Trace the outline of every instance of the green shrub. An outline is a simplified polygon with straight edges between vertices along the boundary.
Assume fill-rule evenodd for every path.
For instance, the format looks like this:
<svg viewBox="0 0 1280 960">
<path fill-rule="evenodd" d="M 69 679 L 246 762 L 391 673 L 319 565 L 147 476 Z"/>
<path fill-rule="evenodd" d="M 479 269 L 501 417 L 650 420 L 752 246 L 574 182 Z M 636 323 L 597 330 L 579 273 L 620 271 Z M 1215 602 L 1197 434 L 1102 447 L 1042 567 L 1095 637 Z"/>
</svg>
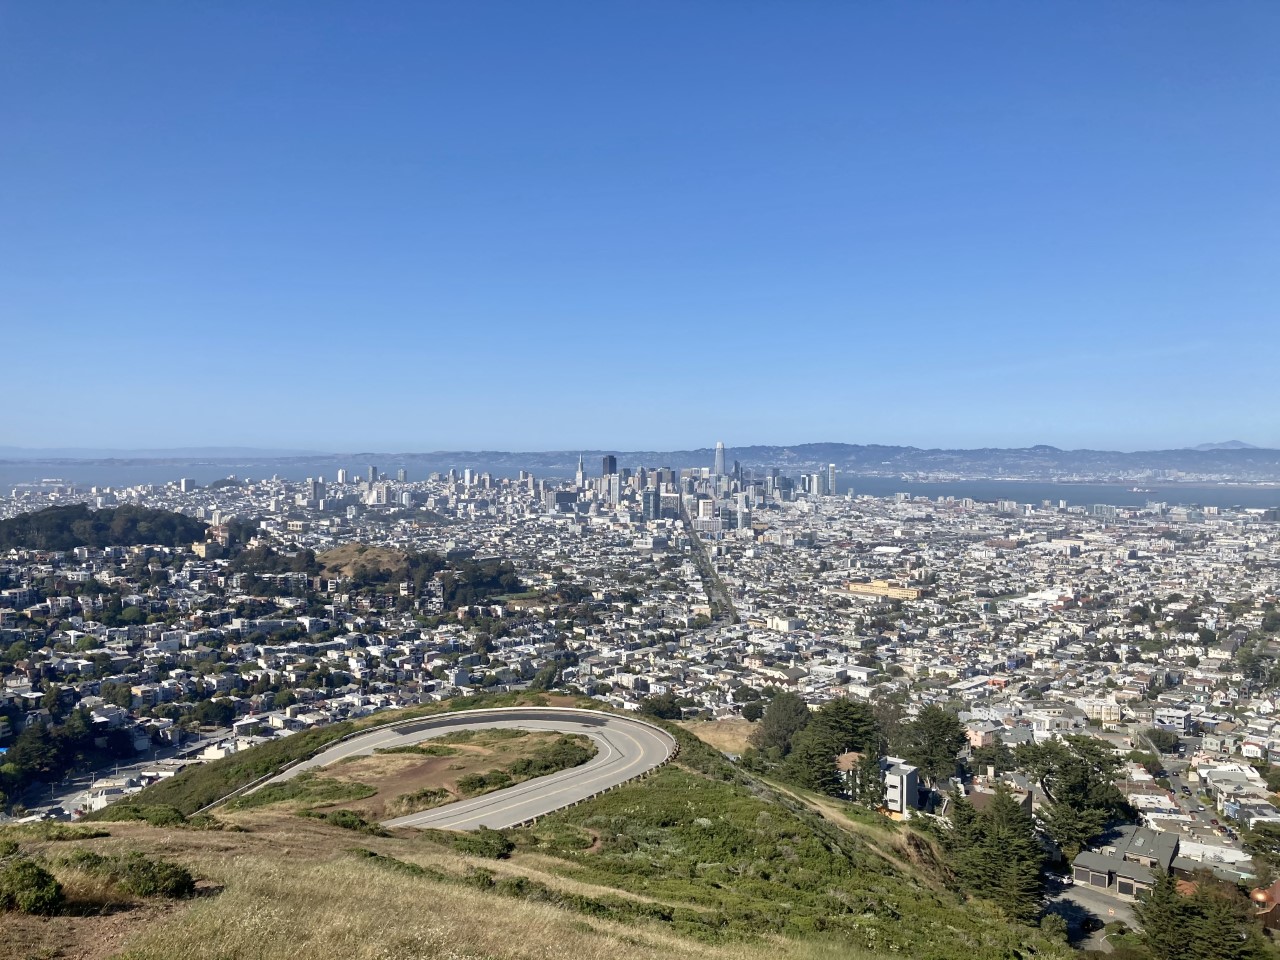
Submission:
<svg viewBox="0 0 1280 960">
<path fill-rule="evenodd" d="M 451 843 L 454 849 L 464 854 L 491 859 L 506 859 L 516 846 L 504 833 L 484 827 L 473 833 L 456 833 Z"/>
<path fill-rule="evenodd" d="M 512 777 L 503 770 L 497 770 L 484 774 L 471 774 L 461 777 L 457 781 L 457 786 L 460 792 L 466 795 L 480 794 L 503 788 L 513 783 Z"/>
<path fill-rule="evenodd" d="M 0 859 L 6 858 L 16 855 L 19 850 L 19 846 L 16 840 L 6 838 L 0 840 Z"/>
<path fill-rule="evenodd" d="M 377 823 L 372 823 L 350 810 L 321 811 L 317 810 L 307 810 L 300 813 L 304 816 L 322 820 L 335 826 L 376 836 L 385 837 L 391 835 Z"/>
<path fill-rule="evenodd" d="M 7 909 L 16 909 L 24 913 L 46 915 L 55 912 L 63 903 L 64 895 L 61 885 L 46 869 L 28 859 L 20 858 L 11 861 L 0 870 L 0 907 Z"/>
<path fill-rule="evenodd" d="M 120 859 L 117 871 L 117 885 L 125 892 L 144 897 L 159 896 L 174 899 L 188 898 L 195 893 L 195 880 L 188 870 L 178 865 L 165 861 L 148 859 L 137 852 Z"/>
<path fill-rule="evenodd" d="M 125 893 L 143 897 L 158 896 L 176 899 L 191 897 L 195 890 L 195 879 L 185 868 L 167 861 L 151 859 L 137 852 L 121 856 L 108 856 L 85 850 L 77 850 L 57 860 L 59 864 L 104 878 Z"/>
</svg>

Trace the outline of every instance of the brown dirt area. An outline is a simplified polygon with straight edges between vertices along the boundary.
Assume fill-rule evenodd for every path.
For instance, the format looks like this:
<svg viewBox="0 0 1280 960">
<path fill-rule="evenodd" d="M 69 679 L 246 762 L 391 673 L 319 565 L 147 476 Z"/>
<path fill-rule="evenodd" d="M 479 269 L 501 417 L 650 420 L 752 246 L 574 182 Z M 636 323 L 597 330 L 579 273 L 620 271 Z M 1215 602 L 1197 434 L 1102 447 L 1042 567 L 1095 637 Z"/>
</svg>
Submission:
<svg viewBox="0 0 1280 960">
<path fill-rule="evenodd" d="M 749 746 L 749 738 L 758 725 L 742 719 L 705 721 L 680 721 L 679 725 L 695 735 L 709 745 L 725 753 L 740 754 Z"/>
</svg>

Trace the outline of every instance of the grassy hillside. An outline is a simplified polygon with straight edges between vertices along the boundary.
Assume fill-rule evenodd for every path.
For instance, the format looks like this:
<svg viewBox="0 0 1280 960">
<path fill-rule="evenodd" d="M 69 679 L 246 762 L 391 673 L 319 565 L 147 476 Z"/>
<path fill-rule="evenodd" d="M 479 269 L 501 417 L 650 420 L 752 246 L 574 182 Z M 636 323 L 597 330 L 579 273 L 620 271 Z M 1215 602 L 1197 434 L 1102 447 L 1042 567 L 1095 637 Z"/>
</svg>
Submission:
<svg viewBox="0 0 1280 960">
<path fill-rule="evenodd" d="M 200 880 L 196 898 L 171 904 L 136 902 L 107 916 L 57 916 L 40 921 L 48 944 L 96 943 L 93 925 L 111 922 L 118 939 L 76 955 L 94 958 L 225 960 L 415 957 L 446 958 L 698 958 L 757 960 L 859 960 L 891 956 L 941 960 L 1069 956 L 1069 949 L 1031 929 L 1007 924 L 989 904 L 968 902 L 950 890 L 927 837 L 835 801 L 784 792 L 746 775 L 683 729 L 681 759 L 648 778 L 548 818 L 530 829 L 474 834 L 369 830 L 363 820 L 315 819 L 281 805 L 220 810 L 198 830 L 130 823 L 101 824 L 111 835 L 60 842 L 110 855 L 136 851 L 173 860 Z M 0 956 L 12 934 L 0 926 Z"/>
</svg>

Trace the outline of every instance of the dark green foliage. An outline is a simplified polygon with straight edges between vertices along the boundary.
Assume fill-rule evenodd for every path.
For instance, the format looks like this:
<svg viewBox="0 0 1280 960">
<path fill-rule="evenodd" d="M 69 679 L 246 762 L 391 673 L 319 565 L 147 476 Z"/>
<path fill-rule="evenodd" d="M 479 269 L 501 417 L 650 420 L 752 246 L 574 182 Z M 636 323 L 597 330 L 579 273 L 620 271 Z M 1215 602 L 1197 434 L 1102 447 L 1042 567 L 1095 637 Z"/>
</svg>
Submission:
<svg viewBox="0 0 1280 960">
<path fill-rule="evenodd" d="M 760 726 L 753 734 L 752 741 L 757 748 L 767 753 L 775 752 L 781 758 L 791 751 L 793 739 L 810 721 L 810 711 L 804 700 L 794 693 L 779 692 L 770 701 L 764 712 Z"/>
<path fill-rule="evenodd" d="M 548 664 L 537 673 L 529 684 L 528 690 L 532 692 L 552 690 L 557 684 L 560 673 L 559 667 L 554 664 Z"/>
<path fill-rule="evenodd" d="M 131 821 L 143 821 L 153 826 L 180 826 L 185 825 L 187 817 L 175 807 L 168 805 L 137 805 L 129 803 L 122 803 L 105 807 L 95 819 L 108 822 Z"/>
<path fill-rule="evenodd" d="M 504 788 L 513 784 L 513 780 L 510 774 L 503 770 L 496 770 L 483 774 L 470 774 L 460 777 L 456 782 L 458 790 L 465 796 L 472 796 Z"/>
<path fill-rule="evenodd" d="M 105 750 L 98 746 L 99 732 L 94 729 L 88 710 L 77 709 L 68 713 L 61 724 L 48 726 L 37 723 L 27 727 L 13 741 L 0 769 L 0 798 L 21 796 L 30 785 L 36 782 L 48 783 L 62 778 L 73 766 L 134 756 L 131 738 L 122 731 L 109 731 Z"/>
<path fill-rule="evenodd" d="M 996 902 L 1010 919 L 1030 923 L 1039 915 L 1039 899 L 1043 890 L 1042 870 L 1044 854 L 1037 840 L 1031 816 L 1016 802 L 1008 789 L 1000 784 L 994 797 L 982 812 L 976 811 L 970 800 L 959 793 L 953 793 L 951 812 L 952 828 L 943 841 L 954 872 L 962 886 L 973 894 Z"/>
<path fill-rule="evenodd" d="M 834 796 L 846 793 L 845 785 L 836 768 L 837 757 L 849 751 L 866 752 L 879 756 L 879 732 L 869 705 L 845 698 L 836 698 L 811 713 L 807 724 L 793 736 L 791 749 L 782 768 L 783 776 L 790 781 L 806 788 Z M 879 779 L 878 764 L 875 778 Z"/>
<path fill-rule="evenodd" d="M 1107 744 L 1089 736 L 1069 736 L 1036 744 L 1022 744 L 1015 753 L 1019 765 L 1038 781 L 1050 803 L 1042 815 L 1047 830 L 1069 860 L 1100 834 L 1109 822 L 1129 818 L 1133 811 L 1112 782 L 1122 763 Z"/>
<path fill-rule="evenodd" d="M 1217 881 L 1208 874 L 1197 875 L 1195 892 L 1186 897 L 1178 891 L 1177 883 L 1171 875 L 1159 872 L 1153 888 L 1143 895 L 1134 911 L 1143 929 L 1139 939 L 1154 960 L 1247 960 L 1268 955 L 1259 926 L 1253 918 L 1250 903 L 1234 887 Z"/>
<path fill-rule="evenodd" d="M 482 827 L 475 832 L 455 834 L 451 844 L 458 852 L 489 859 L 506 859 L 515 848 L 515 844 L 502 832 Z"/>
<path fill-rule="evenodd" d="M 25 549 L 66 551 L 82 546 L 98 548 L 150 544 L 166 546 L 185 545 L 204 539 L 209 526 L 201 521 L 180 514 L 131 505 L 124 505 L 111 509 L 91 510 L 84 504 L 52 507 L 0 521 L 0 550 Z"/>
<path fill-rule="evenodd" d="M 140 805 L 129 802 L 112 804 L 96 814 L 95 820 L 106 822 L 141 821 L 157 827 L 177 827 L 194 830 L 238 830 L 242 828 L 228 826 L 214 817 L 206 814 L 193 815 L 188 817 L 174 807 L 166 805 Z"/>
<path fill-rule="evenodd" d="M 26 858 L 14 858 L 0 867 L 0 908 L 31 914 L 47 915 L 53 913 L 62 905 L 64 898 L 62 887 L 50 873 L 38 864 Z"/>
<path fill-rule="evenodd" d="M 742 706 L 741 713 L 742 718 L 751 722 L 759 721 L 764 716 L 764 706 L 758 701 L 751 701 L 746 703 Z"/>
<path fill-rule="evenodd" d="M 302 811 L 302 815 L 316 819 L 322 820 L 332 825 L 374 836 L 385 837 L 391 835 L 377 823 L 371 823 L 352 811 L 346 810 L 323 811 L 315 810 Z"/>
<path fill-rule="evenodd" d="M 682 716 L 681 708 L 674 694 L 670 692 L 648 697 L 641 702 L 640 713 L 647 717 L 670 720 L 679 720 Z"/>
<path fill-rule="evenodd" d="M 506 771 L 514 777 L 526 779 L 545 775 L 578 766 L 590 760 L 596 754 L 596 748 L 588 738 L 577 735 L 561 735 L 550 743 L 540 747 L 529 756 L 515 760 L 506 767 Z"/>
<path fill-rule="evenodd" d="M 955 715 L 937 706 L 930 705 L 922 709 L 918 716 L 903 728 L 902 756 L 907 762 L 917 767 L 922 775 L 931 785 L 955 775 L 958 754 L 966 742 L 965 730 Z"/>
<path fill-rule="evenodd" d="M 379 748 L 375 750 L 375 754 L 406 754 L 439 757 L 452 756 L 457 755 L 459 751 L 451 747 L 441 744 L 426 743 L 422 744 L 407 745 L 388 748 Z"/>
<path fill-rule="evenodd" d="M 524 588 L 510 561 L 486 560 L 481 562 L 465 561 L 455 568 L 444 573 L 440 579 L 444 606 L 448 611 L 479 603 L 490 597 L 523 592 Z"/>
<path fill-rule="evenodd" d="M 441 871 L 380 854 L 364 848 L 356 848 L 350 851 L 358 857 L 372 862 L 378 867 L 399 873 L 440 882 L 448 882 L 454 878 Z"/>
<path fill-rule="evenodd" d="M 876 810 L 883 806 L 885 801 L 885 786 L 881 766 L 882 758 L 879 753 L 868 748 L 858 762 L 853 772 L 850 797 L 853 801 L 871 810 Z"/>
<path fill-rule="evenodd" d="M 977 748 L 973 751 L 972 760 L 972 768 L 979 773 L 985 773 L 989 767 L 994 767 L 996 774 L 1007 772 L 1015 769 L 1016 765 L 1013 752 L 997 734 L 990 745 Z"/>
<path fill-rule="evenodd" d="M 136 851 L 120 856 L 108 856 L 85 850 L 78 850 L 56 861 L 63 865 L 105 878 L 125 894 L 144 897 L 187 898 L 195 893 L 195 881 L 188 870 L 171 862 L 149 858 Z"/>
</svg>

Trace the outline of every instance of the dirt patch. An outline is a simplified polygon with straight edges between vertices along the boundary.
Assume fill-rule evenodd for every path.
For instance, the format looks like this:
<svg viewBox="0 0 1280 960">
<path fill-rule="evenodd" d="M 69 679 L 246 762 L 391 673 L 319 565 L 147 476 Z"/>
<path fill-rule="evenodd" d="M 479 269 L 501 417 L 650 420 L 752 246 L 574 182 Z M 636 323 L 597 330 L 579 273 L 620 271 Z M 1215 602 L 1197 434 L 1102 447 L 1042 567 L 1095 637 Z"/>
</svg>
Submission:
<svg viewBox="0 0 1280 960">
<path fill-rule="evenodd" d="M 317 559 L 324 567 L 326 572 L 349 576 L 362 567 L 373 570 L 395 571 L 401 567 L 406 555 L 400 551 L 353 542 L 345 544 L 334 549 L 318 555 Z"/>
<path fill-rule="evenodd" d="M 678 724 L 709 745 L 722 752 L 737 755 L 742 754 L 750 744 L 748 739 L 759 726 L 743 719 L 728 719 L 709 721 L 682 721 Z"/>
<path fill-rule="evenodd" d="M 101 915 L 37 917 L 18 913 L 6 913 L 0 923 L 0 956 L 14 960 L 103 960 L 119 952 L 129 937 L 141 928 L 187 908 L 187 903 L 161 902 L 147 902 Z"/>
</svg>

